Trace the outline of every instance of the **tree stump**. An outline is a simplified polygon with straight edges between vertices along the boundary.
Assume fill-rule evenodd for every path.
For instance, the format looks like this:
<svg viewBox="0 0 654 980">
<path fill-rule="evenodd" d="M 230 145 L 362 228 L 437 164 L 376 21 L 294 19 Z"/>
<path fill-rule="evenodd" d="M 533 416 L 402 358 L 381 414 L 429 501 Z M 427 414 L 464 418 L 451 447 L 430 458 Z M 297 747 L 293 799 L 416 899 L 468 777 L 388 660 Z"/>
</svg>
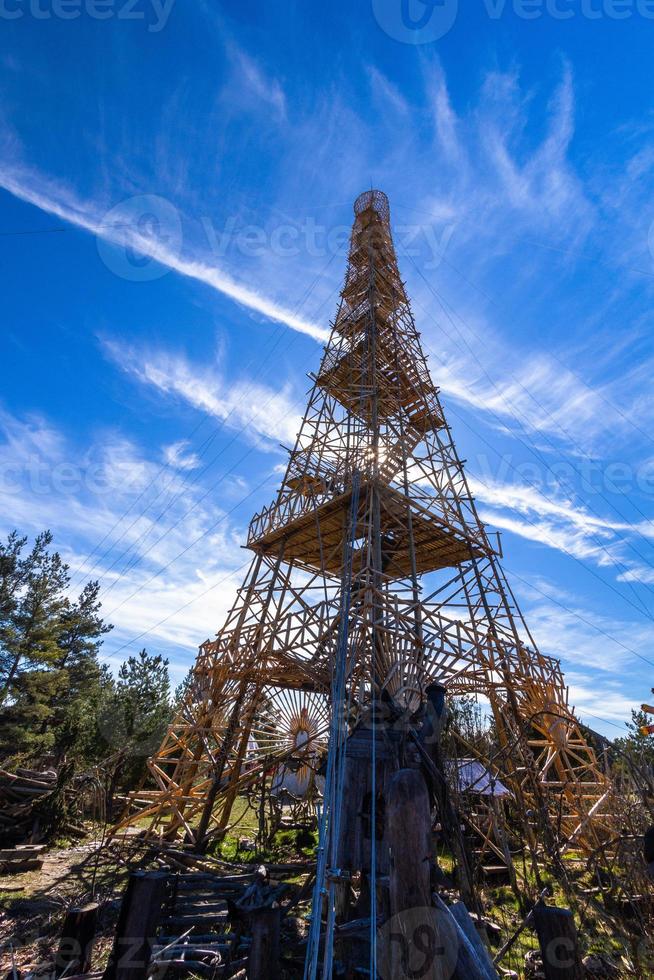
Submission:
<svg viewBox="0 0 654 980">
<path fill-rule="evenodd" d="M 281 911 L 279 907 L 257 909 L 251 916 L 252 943 L 249 955 L 248 966 L 248 980 L 280 980 L 280 943 Z"/>
<path fill-rule="evenodd" d="M 82 907 L 72 908 L 67 912 L 55 961 L 55 977 L 59 977 L 64 973 L 70 975 L 87 973 L 91 970 L 93 945 L 97 922 L 98 905 L 93 903 Z"/>
<path fill-rule="evenodd" d="M 583 980 L 585 973 L 582 963 L 574 917 L 570 910 L 546 905 L 538 903 L 533 910 L 533 917 L 542 955 L 544 973 L 548 980 Z"/>
<path fill-rule="evenodd" d="M 422 980 L 448 980 L 451 975 L 450 960 L 456 961 L 456 950 L 449 949 L 452 929 L 447 933 L 441 929 L 441 917 L 431 902 L 430 875 L 431 851 L 431 826 L 429 796 L 424 779 L 418 771 L 405 769 L 397 772 L 390 782 L 387 801 L 387 834 L 390 851 L 390 918 L 382 930 L 380 974 L 390 980 L 406 980 L 410 977 Z"/>
</svg>

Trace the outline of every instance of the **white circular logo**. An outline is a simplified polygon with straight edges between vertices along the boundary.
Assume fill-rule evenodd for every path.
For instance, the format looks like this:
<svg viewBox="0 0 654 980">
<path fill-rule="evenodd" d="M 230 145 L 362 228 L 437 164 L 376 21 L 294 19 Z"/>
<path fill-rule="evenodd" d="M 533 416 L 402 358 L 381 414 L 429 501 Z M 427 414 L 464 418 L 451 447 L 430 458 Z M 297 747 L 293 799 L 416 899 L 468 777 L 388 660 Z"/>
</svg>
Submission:
<svg viewBox="0 0 654 980">
<path fill-rule="evenodd" d="M 388 36 L 403 43 L 418 45 L 431 43 L 444 37 L 454 25 L 458 12 L 458 0 L 372 0 L 372 7 L 376 20 Z"/>
<path fill-rule="evenodd" d="M 167 274 L 170 258 L 178 258 L 182 241 L 182 226 L 178 210 L 164 197 L 148 194 L 131 197 L 119 203 L 104 216 L 97 234 L 97 248 L 102 261 L 116 275 L 129 281 L 152 281 Z"/>
<path fill-rule="evenodd" d="M 378 973 L 382 980 L 433 980 L 437 977 L 446 980 L 453 975 L 457 964 L 459 942 L 455 923 L 449 914 L 432 907 L 411 909 L 395 915 L 377 930 Z"/>
</svg>

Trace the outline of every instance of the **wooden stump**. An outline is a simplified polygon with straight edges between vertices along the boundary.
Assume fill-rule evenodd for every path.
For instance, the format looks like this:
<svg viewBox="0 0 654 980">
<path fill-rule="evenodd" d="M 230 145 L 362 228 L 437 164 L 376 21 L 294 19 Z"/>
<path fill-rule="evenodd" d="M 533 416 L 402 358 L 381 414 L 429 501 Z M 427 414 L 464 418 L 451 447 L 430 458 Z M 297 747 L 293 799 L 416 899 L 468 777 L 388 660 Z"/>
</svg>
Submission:
<svg viewBox="0 0 654 980">
<path fill-rule="evenodd" d="M 80 908 L 73 908 L 68 911 L 65 920 L 55 961 L 55 976 L 60 977 L 64 972 L 69 975 L 88 973 L 91 969 L 93 945 L 97 923 L 98 904 L 92 903 Z"/>
<path fill-rule="evenodd" d="M 430 875 L 431 841 L 431 822 L 428 792 L 423 778 L 419 771 L 405 769 L 396 773 L 390 783 L 387 804 L 387 829 L 391 863 L 390 874 L 390 906 L 391 916 L 411 908 L 431 906 Z"/>
<path fill-rule="evenodd" d="M 571 910 L 546 905 L 538 903 L 533 910 L 533 917 L 542 955 L 544 972 L 547 980 L 583 980 L 585 973 L 582 963 L 574 917 Z"/>
<path fill-rule="evenodd" d="M 399 737 L 398 733 L 377 731 L 363 727 L 356 730 L 347 740 L 343 802 L 341 818 L 342 833 L 339 843 L 337 866 L 351 873 L 361 871 L 368 875 L 371 869 L 371 848 L 373 835 L 376 842 L 376 872 L 378 876 L 388 874 L 388 845 L 386 839 L 386 822 L 384 818 L 388 785 L 398 769 Z M 373 738 L 375 742 L 375 775 L 376 793 L 375 806 L 376 812 L 375 827 L 371 826 Z"/>
</svg>

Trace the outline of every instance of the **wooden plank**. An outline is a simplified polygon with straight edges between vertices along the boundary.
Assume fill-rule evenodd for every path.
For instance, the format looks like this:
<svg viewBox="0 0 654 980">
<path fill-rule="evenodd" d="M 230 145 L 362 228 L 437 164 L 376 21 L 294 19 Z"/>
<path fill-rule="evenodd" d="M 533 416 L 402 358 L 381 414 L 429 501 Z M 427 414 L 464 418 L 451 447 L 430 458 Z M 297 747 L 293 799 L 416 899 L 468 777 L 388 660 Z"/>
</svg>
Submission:
<svg viewBox="0 0 654 980">
<path fill-rule="evenodd" d="M 145 980 L 158 927 L 168 892 L 169 875 L 161 872 L 132 872 L 121 905 L 115 936 L 114 944 L 104 976 L 104 980 Z"/>
<path fill-rule="evenodd" d="M 454 964 L 450 965 L 450 973 L 447 980 L 497 980 L 497 975 L 493 965 L 488 963 L 487 957 L 478 955 L 477 950 L 453 915 L 450 907 L 446 905 L 438 895 L 434 894 L 433 899 L 444 924 L 448 922 L 455 931 L 456 955 Z M 446 928 L 441 929 L 446 934 Z"/>
<path fill-rule="evenodd" d="M 464 903 L 458 902 L 449 907 L 450 913 L 471 944 L 485 972 L 486 980 L 498 980 L 498 975 L 488 950 L 482 941 L 481 937 Z"/>
</svg>

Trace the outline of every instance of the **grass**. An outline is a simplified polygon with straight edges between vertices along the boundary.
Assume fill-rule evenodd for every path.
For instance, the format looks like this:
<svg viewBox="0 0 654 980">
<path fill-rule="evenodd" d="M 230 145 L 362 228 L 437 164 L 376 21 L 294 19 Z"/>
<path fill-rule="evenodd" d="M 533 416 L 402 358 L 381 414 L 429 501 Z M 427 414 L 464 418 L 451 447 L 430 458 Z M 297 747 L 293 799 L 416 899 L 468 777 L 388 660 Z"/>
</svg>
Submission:
<svg viewBox="0 0 654 980">
<path fill-rule="evenodd" d="M 625 920 L 618 920 L 605 909 L 601 898 L 590 893 L 597 883 L 592 873 L 587 870 L 585 857 L 582 853 L 571 851 L 566 854 L 563 862 L 570 884 L 568 889 L 546 869 L 540 869 L 539 883 L 530 864 L 526 863 L 524 871 L 521 860 L 516 860 L 516 869 L 524 879 L 521 885 L 532 903 L 538 896 L 542 887 L 547 886 L 551 893 L 547 900 L 548 904 L 570 908 L 575 917 L 583 956 L 593 954 L 606 957 L 622 970 L 626 972 L 626 958 L 631 961 L 638 942 L 643 944 L 640 951 L 641 977 L 654 977 L 654 971 L 647 966 L 648 949 L 643 945 L 647 942 Z M 524 913 L 510 885 L 504 882 L 489 882 L 480 884 L 479 892 L 485 916 L 501 927 L 503 943 L 516 932 L 524 920 Z M 540 951 L 537 938 L 532 928 L 527 927 L 501 962 L 501 967 L 524 976 L 526 955 L 533 951 Z M 454 862 L 446 847 L 438 846 L 437 858 L 440 868 L 447 874 L 452 874 Z M 621 976 L 637 975 L 622 971 Z M 584 895 L 584 889 L 591 894 Z"/>
<path fill-rule="evenodd" d="M 227 861 L 247 861 L 254 860 L 275 863 L 290 862 L 296 860 L 309 859 L 314 856 L 318 841 L 318 832 L 294 831 L 280 829 L 266 846 L 261 847 L 258 840 L 259 830 L 258 814 L 249 804 L 247 798 L 239 797 L 235 802 L 232 812 L 230 825 L 222 840 L 215 844 L 213 853 Z M 241 851 L 238 842 L 247 837 L 255 842 L 256 851 Z"/>
</svg>

